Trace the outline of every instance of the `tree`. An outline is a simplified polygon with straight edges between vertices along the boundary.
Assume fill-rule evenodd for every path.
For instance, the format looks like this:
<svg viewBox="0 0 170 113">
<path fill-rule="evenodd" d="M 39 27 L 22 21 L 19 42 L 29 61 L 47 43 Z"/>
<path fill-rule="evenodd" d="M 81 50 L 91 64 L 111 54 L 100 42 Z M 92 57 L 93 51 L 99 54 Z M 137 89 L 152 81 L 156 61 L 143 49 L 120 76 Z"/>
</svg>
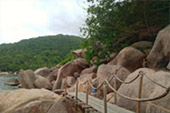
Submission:
<svg viewBox="0 0 170 113">
<path fill-rule="evenodd" d="M 128 1 L 126 0 L 117 2 L 114 0 L 88 0 L 86 1 L 90 4 L 87 10 L 88 14 L 88 16 L 86 20 L 86 27 L 82 28 L 81 30 L 86 39 L 83 43 L 83 47 L 86 47 L 88 51 L 86 53 L 86 58 L 89 62 L 93 57 L 97 57 L 97 59 L 103 59 L 107 57 L 112 52 L 117 52 L 121 50 L 123 48 L 135 42 L 135 41 L 144 40 L 154 41 L 155 37 L 155 35 L 160 29 L 168 24 L 169 6 L 169 5 L 168 1 L 164 1 L 142 0 L 136 0 Z M 140 39 L 141 33 L 144 33 L 142 32 L 147 32 L 148 37 Z M 97 43 L 95 42 L 99 42 L 103 44 L 103 47 L 99 49 L 95 44 Z"/>
</svg>

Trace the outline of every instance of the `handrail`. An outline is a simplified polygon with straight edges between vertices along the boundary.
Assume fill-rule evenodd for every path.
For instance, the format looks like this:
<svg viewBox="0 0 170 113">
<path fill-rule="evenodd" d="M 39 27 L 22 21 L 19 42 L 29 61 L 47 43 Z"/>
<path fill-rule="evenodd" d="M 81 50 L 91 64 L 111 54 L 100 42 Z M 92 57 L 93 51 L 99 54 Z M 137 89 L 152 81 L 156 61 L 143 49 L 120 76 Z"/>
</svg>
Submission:
<svg viewBox="0 0 170 113">
<path fill-rule="evenodd" d="M 156 97 L 150 98 L 143 98 L 141 99 L 129 97 L 122 94 L 117 91 L 115 90 L 117 89 L 115 89 L 109 84 L 107 80 L 105 81 L 110 88 L 120 96 L 126 98 L 126 99 L 139 102 L 140 100 L 140 102 L 151 101 L 159 99 L 165 97 L 170 91 L 170 87 L 162 94 Z"/>
<path fill-rule="evenodd" d="M 104 94 L 104 108 L 105 108 L 104 112 L 107 113 L 107 104 L 106 100 L 107 102 L 106 93 L 107 95 L 106 90 L 107 92 L 106 87 L 108 86 L 113 92 L 114 90 L 114 93 L 119 95 L 120 96 L 129 100 L 138 102 L 138 105 L 137 112 L 140 113 L 140 102 L 146 102 L 160 99 L 164 97 L 168 94 L 169 94 L 170 90 L 170 86 L 168 87 L 164 86 L 161 84 L 157 82 L 156 82 L 149 77 L 142 71 L 140 71 L 138 75 L 131 80 L 127 82 L 125 82 L 120 79 L 115 74 L 111 76 L 111 79 L 109 80 L 105 79 L 97 88 L 93 87 L 92 82 L 91 84 L 92 80 L 90 79 L 89 79 L 83 82 L 78 78 L 76 84 L 76 101 L 78 98 L 78 83 L 83 84 L 87 83 L 86 100 L 86 104 L 88 104 L 88 98 L 89 90 L 89 86 L 93 89 L 98 89 L 102 87 L 103 86 L 104 90 L 103 88 Z M 114 77 L 114 82 L 116 82 L 116 80 L 125 84 L 129 84 L 136 80 L 137 78 L 141 77 L 142 77 L 140 80 L 141 83 L 139 85 L 139 94 L 138 98 L 130 97 L 122 94 L 117 91 L 115 85 L 116 87 L 116 83 L 114 83 L 114 89 L 110 83 L 113 79 Z M 149 98 L 141 98 L 142 88 L 142 83 L 143 79 L 142 79 L 144 76 L 148 79 L 152 81 L 152 82 L 165 89 L 165 91 L 160 95 L 155 97 Z M 66 80 L 65 81 L 68 86 L 71 86 Z M 161 107 L 162 109 L 160 110 L 164 110 L 163 107 Z"/>
<path fill-rule="evenodd" d="M 136 80 L 140 75 L 140 72 L 138 75 L 133 78 L 133 79 L 129 81 L 125 81 L 121 80 L 118 76 L 114 75 L 115 78 L 120 82 L 124 84 L 129 84 Z"/>
<path fill-rule="evenodd" d="M 165 89 L 169 89 L 167 87 L 153 80 L 148 76 L 144 73 L 144 76 L 151 81 L 161 87 Z"/>
</svg>

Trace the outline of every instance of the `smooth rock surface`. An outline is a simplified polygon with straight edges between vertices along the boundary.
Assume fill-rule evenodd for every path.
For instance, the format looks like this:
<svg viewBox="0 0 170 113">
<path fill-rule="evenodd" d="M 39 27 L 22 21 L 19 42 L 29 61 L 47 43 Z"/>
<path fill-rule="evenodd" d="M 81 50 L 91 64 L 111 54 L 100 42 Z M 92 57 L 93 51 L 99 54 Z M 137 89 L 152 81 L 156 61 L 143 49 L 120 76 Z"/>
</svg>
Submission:
<svg viewBox="0 0 170 113">
<path fill-rule="evenodd" d="M 60 99 L 61 97 L 56 94 L 53 93 L 47 90 L 43 89 L 29 89 L 31 90 L 25 89 L 20 89 L 11 91 L 0 92 L 0 113 L 47 113 L 48 111 L 54 103 Z"/>
<path fill-rule="evenodd" d="M 55 83 L 53 87 L 53 90 L 58 89 L 62 88 L 61 87 L 61 83 L 63 77 L 64 78 L 68 76 L 74 76 L 75 71 L 76 72 L 79 73 L 84 69 L 88 67 L 88 63 L 84 60 L 86 59 L 80 58 L 78 58 L 73 61 L 69 62 L 63 66 L 58 70 L 58 75 Z"/>
<path fill-rule="evenodd" d="M 34 86 L 34 82 L 36 79 L 36 77 L 33 71 L 31 70 L 25 70 L 27 71 L 21 70 L 19 74 L 20 78 L 21 87 L 24 88 L 29 88 L 27 89 L 36 88 Z"/>
<path fill-rule="evenodd" d="M 97 73 L 98 82 L 98 86 L 103 83 L 105 79 L 109 81 L 110 81 L 110 80 L 115 73 L 117 76 L 118 77 L 123 81 L 127 78 L 130 73 L 130 71 L 123 67 L 119 65 L 107 65 L 103 64 L 99 66 Z M 121 83 L 117 81 L 117 89 L 120 87 Z M 110 83 L 114 88 L 114 81 L 112 78 L 112 81 Z M 110 93 L 112 90 L 109 88 L 107 88 L 107 93 Z"/>
<path fill-rule="evenodd" d="M 38 88 L 52 89 L 52 86 L 50 82 L 47 78 L 43 77 L 40 75 L 36 75 L 36 80 L 34 82 L 35 87 Z"/>
<path fill-rule="evenodd" d="M 37 69 L 34 73 L 36 74 L 34 75 L 40 75 L 44 77 L 46 77 L 50 74 L 51 70 L 46 67 L 41 68 Z"/>
<path fill-rule="evenodd" d="M 147 57 L 148 65 L 151 68 L 166 68 L 170 60 L 170 48 L 169 50 L 170 46 L 170 25 L 169 25 L 160 31 L 159 32 L 157 36 L 153 46 L 152 49 Z"/>
<path fill-rule="evenodd" d="M 153 80 L 158 83 L 163 85 L 164 86 L 169 87 L 170 85 L 170 72 L 162 71 L 157 71 L 157 72 L 151 69 L 147 68 L 141 68 L 137 70 L 129 75 L 125 81 L 129 81 L 133 79 L 139 72 L 140 71 L 142 71 Z M 143 78 L 142 93 L 142 98 L 152 98 L 161 95 L 165 90 L 165 89 L 152 82 L 152 81 L 148 79 L 144 76 Z M 137 97 L 138 95 L 138 90 L 139 78 L 133 82 L 129 84 L 122 84 L 119 89 L 118 92 L 129 97 Z M 135 111 L 136 111 L 136 108 L 137 102 L 132 101 L 119 96 L 117 96 L 117 104 L 121 107 L 123 107 L 130 110 Z M 152 101 L 153 103 L 159 106 L 164 107 L 168 109 L 170 109 L 170 95 L 167 95 L 167 96 L 163 98 L 158 100 Z M 142 103 L 141 106 L 141 113 L 167 113 L 165 112 L 164 112 L 148 105 L 146 103 Z M 114 103 L 114 98 L 113 98 L 109 101 L 112 103 Z"/>
<path fill-rule="evenodd" d="M 136 70 L 137 69 L 142 67 L 143 59 L 145 57 L 144 53 L 143 53 L 140 51 L 132 47 L 127 47 L 123 49 L 118 53 L 118 54 L 115 59 L 114 59 L 110 62 L 107 64 L 112 65 L 120 65 L 124 67 L 130 71 L 132 72 Z"/>
</svg>

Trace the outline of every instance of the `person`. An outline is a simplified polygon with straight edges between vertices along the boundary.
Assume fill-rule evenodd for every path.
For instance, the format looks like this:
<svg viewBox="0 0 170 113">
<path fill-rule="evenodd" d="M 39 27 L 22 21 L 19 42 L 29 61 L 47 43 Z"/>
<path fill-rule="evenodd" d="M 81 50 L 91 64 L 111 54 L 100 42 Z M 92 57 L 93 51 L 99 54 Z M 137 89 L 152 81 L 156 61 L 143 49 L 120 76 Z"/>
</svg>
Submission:
<svg viewBox="0 0 170 113">
<path fill-rule="evenodd" d="M 93 89 L 91 92 L 92 97 L 93 96 L 96 96 L 97 94 L 97 89 Z M 95 88 L 97 88 L 97 86 L 92 86 Z"/>
</svg>

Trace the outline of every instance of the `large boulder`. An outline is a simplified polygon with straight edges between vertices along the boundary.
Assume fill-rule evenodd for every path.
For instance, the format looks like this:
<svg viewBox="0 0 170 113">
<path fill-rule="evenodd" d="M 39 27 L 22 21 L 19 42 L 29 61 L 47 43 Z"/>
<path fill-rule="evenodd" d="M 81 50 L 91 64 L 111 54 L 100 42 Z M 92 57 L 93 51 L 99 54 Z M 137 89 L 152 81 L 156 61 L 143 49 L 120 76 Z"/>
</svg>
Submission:
<svg viewBox="0 0 170 113">
<path fill-rule="evenodd" d="M 58 89 L 62 88 L 61 87 L 61 83 L 63 77 L 64 78 L 68 76 L 73 76 L 75 72 L 78 72 L 79 73 L 84 69 L 88 67 L 88 63 L 84 60 L 86 59 L 80 58 L 78 58 L 73 61 L 69 62 L 63 66 L 58 70 L 58 75 L 55 83 L 53 87 L 53 90 Z"/>
<path fill-rule="evenodd" d="M 148 65 L 149 67 L 154 68 L 165 68 L 168 64 L 170 60 L 170 48 L 169 50 L 170 46 L 170 25 L 168 26 L 162 30 L 160 31 L 159 32 L 157 36 L 151 51 L 147 57 Z"/>
<path fill-rule="evenodd" d="M 54 93 L 44 89 L 29 89 L 31 90 L 25 89 L 20 89 L 11 91 L 0 92 L 1 99 L 0 97 L 0 113 L 47 113 L 53 104 L 61 98 L 61 97 Z"/>
<path fill-rule="evenodd" d="M 18 86 L 20 83 L 18 79 L 11 78 L 13 79 L 9 79 L 5 84 L 5 85 L 14 86 Z"/>
<path fill-rule="evenodd" d="M 115 73 L 117 77 L 118 77 L 123 81 L 125 80 L 130 73 L 130 71 L 123 67 L 119 65 L 107 65 L 103 64 L 99 66 L 97 73 L 98 82 L 98 86 L 103 83 L 105 79 L 109 81 L 110 81 L 110 80 Z M 121 83 L 122 82 L 117 81 L 117 89 L 120 87 Z M 112 90 L 109 88 L 107 88 L 107 93 L 110 93 Z M 114 81 L 112 78 L 112 81 L 110 83 L 113 87 L 114 85 Z"/>
<path fill-rule="evenodd" d="M 10 74 L 7 72 L 0 72 L 0 76 L 6 76 Z"/>
<path fill-rule="evenodd" d="M 96 73 L 98 68 L 98 67 L 94 65 L 94 66 L 84 69 L 80 74 L 80 75 L 92 73 Z"/>
<path fill-rule="evenodd" d="M 40 76 L 46 77 L 50 74 L 51 70 L 46 67 L 41 68 L 37 69 L 34 73 L 37 75 L 42 75 Z"/>
<path fill-rule="evenodd" d="M 34 82 L 36 79 L 36 77 L 33 71 L 31 70 L 25 70 L 27 71 L 21 70 L 19 74 L 20 78 L 20 83 L 22 88 L 26 88 L 30 89 L 31 88 L 36 88 L 34 86 Z"/>
<path fill-rule="evenodd" d="M 170 86 L 170 72 L 162 71 L 155 72 L 154 70 L 147 68 L 141 68 L 130 74 L 125 81 L 129 81 L 133 79 L 134 77 L 138 75 L 140 71 L 142 71 L 153 80 L 167 87 Z M 152 82 L 152 81 L 148 79 L 144 76 L 143 78 L 142 93 L 142 98 L 148 98 L 155 97 L 162 94 L 165 90 L 165 89 Z M 138 92 L 139 78 L 133 82 L 129 84 L 122 84 L 119 89 L 118 92 L 129 97 L 138 97 Z M 136 111 L 136 105 L 137 102 L 126 99 L 117 95 L 117 104 L 122 107 L 133 111 Z M 168 109 L 170 109 L 170 95 L 167 95 L 167 96 L 163 98 L 158 100 L 152 101 L 153 103 L 159 106 L 164 107 Z M 141 105 L 141 113 L 167 113 L 162 111 L 150 106 L 145 103 L 144 103 L 142 104 Z M 109 101 L 112 103 L 114 103 L 114 99 L 113 98 Z"/>
<path fill-rule="evenodd" d="M 77 58 L 84 58 L 84 54 L 86 50 L 87 49 L 77 49 L 79 50 L 72 51 L 72 54 Z"/>
<path fill-rule="evenodd" d="M 132 47 L 127 47 L 123 49 L 122 49 L 116 57 L 115 59 L 114 59 L 110 62 L 107 64 L 114 65 L 120 65 L 124 67 L 130 71 L 132 72 L 141 67 L 142 67 L 143 59 L 145 57 L 144 53 L 143 53 L 140 51 Z"/>
<path fill-rule="evenodd" d="M 97 77 L 95 73 L 91 73 L 89 74 L 85 74 L 79 77 L 78 80 L 78 91 L 82 92 L 86 92 L 87 90 L 87 83 L 84 82 L 88 81 L 91 77 L 92 80 L 96 78 Z M 68 89 L 68 92 L 74 92 L 76 89 L 76 83 L 75 85 Z"/>
<path fill-rule="evenodd" d="M 152 47 L 152 42 L 148 41 L 141 41 L 134 43 L 130 46 L 137 49 L 143 52 L 144 52 L 145 56 L 149 56 L 148 55 Z"/>
<path fill-rule="evenodd" d="M 145 50 L 151 48 L 152 48 L 152 42 L 148 41 L 140 41 L 138 42 L 134 43 L 130 46 L 132 47 L 140 50 Z"/>
<path fill-rule="evenodd" d="M 43 88 L 48 89 L 52 89 L 52 86 L 49 80 L 46 78 L 39 75 L 36 75 L 36 80 L 34 82 L 34 86 L 37 88 Z"/>
<path fill-rule="evenodd" d="M 76 81 L 75 77 L 69 76 L 67 76 L 66 79 L 67 83 L 72 86 L 73 85 L 77 82 Z"/>
<path fill-rule="evenodd" d="M 46 78 L 51 82 L 57 79 L 58 71 L 58 69 L 56 68 L 52 70 L 52 71 Z"/>
<path fill-rule="evenodd" d="M 64 98 L 62 98 L 54 104 L 48 112 L 49 113 L 83 113 L 81 111 L 77 111 L 75 108 L 75 106 L 72 101 L 69 100 Z"/>
<path fill-rule="evenodd" d="M 170 71 L 170 61 L 168 65 L 167 64 L 167 69 L 169 69 Z"/>
</svg>

